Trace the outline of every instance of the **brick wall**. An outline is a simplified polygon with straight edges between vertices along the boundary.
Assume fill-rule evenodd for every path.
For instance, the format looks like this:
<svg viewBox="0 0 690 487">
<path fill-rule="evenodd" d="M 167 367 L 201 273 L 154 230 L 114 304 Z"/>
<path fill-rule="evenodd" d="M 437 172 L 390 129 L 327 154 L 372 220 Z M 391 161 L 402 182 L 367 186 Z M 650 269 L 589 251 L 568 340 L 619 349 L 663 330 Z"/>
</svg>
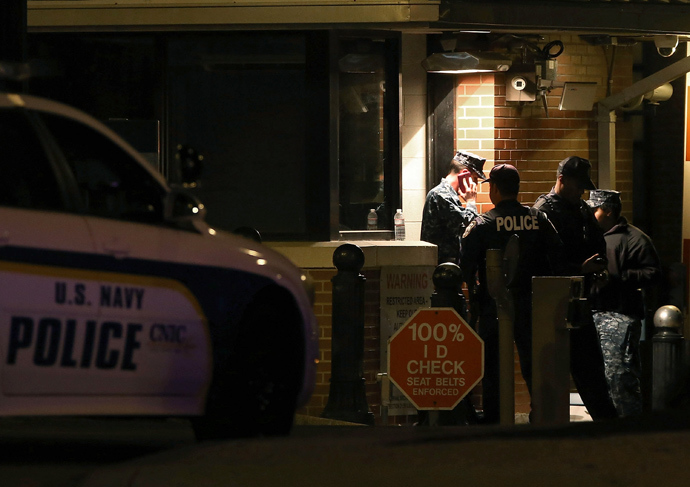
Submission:
<svg viewBox="0 0 690 487">
<path fill-rule="evenodd" d="M 595 111 L 559 111 L 558 106 L 562 90 L 559 86 L 547 92 L 548 117 L 539 98 L 534 102 L 506 102 L 505 74 L 501 73 L 458 76 L 456 130 L 456 149 L 470 150 L 487 159 L 486 172 L 496 163 L 511 163 L 519 169 L 522 178 L 520 200 L 527 205 L 533 203 L 539 195 L 549 191 L 555 182 L 557 163 L 570 154 L 588 158 L 593 164 L 593 181 L 597 182 L 598 163 L 597 148 L 597 125 Z M 596 100 L 607 97 L 608 69 L 612 54 L 611 47 L 592 46 L 582 41 L 575 34 L 543 39 L 543 44 L 558 38 L 565 44 L 564 52 L 558 58 L 558 83 L 569 81 L 596 82 L 598 87 Z M 630 215 L 632 211 L 632 124 L 620 116 L 616 125 L 617 189 L 622 192 L 624 209 Z M 630 49 L 618 48 L 611 76 L 611 94 L 632 85 L 632 53 Z M 488 187 L 481 187 L 479 199 L 480 211 L 486 211 L 492 207 L 488 197 Z"/>
<path fill-rule="evenodd" d="M 523 105 L 505 101 L 505 77 L 498 75 L 495 86 L 496 104 L 495 163 L 508 162 L 515 165 L 521 173 L 522 180 L 520 200 L 527 205 L 533 203 L 540 194 L 550 191 L 555 181 L 558 162 L 569 155 L 576 155 L 589 159 L 593 167 L 592 178 L 596 185 L 598 178 L 597 130 L 596 112 L 557 110 L 562 90 L 556 87 L 547 94 L 548 118 L 540 101 Z M 595 101 L 607 97 L 608 69 L 612 54 L 611 48 L 590 45 L 582 41 L 575 35 L 559 36 L 565 47 L 563 54 L 556 58 L 558 62 L 558 82 L 576 81 L 583 82 L 596 82 L 598 87 Z M 617 190 L 621 191 L 624 209 L 629 217 L 632 213 L 632 124 L 619 116 L 616 127 Z M 632 84 L 632 53 L 630 49 L 617 48 L 611 78 L 611 93 L 615 93 Z M 545 43 L 556 38 L 546 38 Z"/>
<path fill-rule="evenodd" d="M 315 292 L 314 312 L 318 322 L 319 342 L 319 363 L 317 367 L 316 387 L 309 403 L 298 412 L 310 416 L 319 416 L 326 405 L 328 399 L 331 368 L 332 309 L 332 286 L 331 279 L 336 274 L 336 269 L 310 269 L 305 272 L 313 280 Z"/>
</svg>

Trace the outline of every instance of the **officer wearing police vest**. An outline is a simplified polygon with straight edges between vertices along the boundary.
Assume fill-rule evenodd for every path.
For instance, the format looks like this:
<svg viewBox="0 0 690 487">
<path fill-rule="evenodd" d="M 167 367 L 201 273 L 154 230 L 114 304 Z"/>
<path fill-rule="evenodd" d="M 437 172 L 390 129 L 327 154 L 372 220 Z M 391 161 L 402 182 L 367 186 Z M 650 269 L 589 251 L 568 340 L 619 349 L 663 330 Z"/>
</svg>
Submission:
<svg viewBox="0 0 690 487">
<path fill-rule="evenodd" d="M 533 206 L 545 212 L 558 232 L 563 243 L 563 266 L 560 275 L 585 276 L 585 290 L 589 290 L 597 278 L 606 268 L 606 244 L 603 233 L 591 209 L 581 197 L 585 190 L 597 189 L 590 177 L 591 164 L 588 160 L 577 156 L 570 156 L 560 162 L 557 171 L 557 180 L 550 193 L 540 196 Z M 583 320 L 578 327 L 570 330 L 570 364 L 571 374 L 584 405 L 593 419 L 610 419 L 618 416 L 610 395 L 608 384 L 605 376 L 604 361 L 596 329 L 593 320 Z"/>
<path fill-rule="evenodd" d="M 485 362 L 482 389 L 485 424 L 499 422 L 499 385 L 498 322 L 496 306 L 488 291 L 486 267 L 486 250 L 491 249 L 504 249 L 512 235 L 518 235 L 520 251 L 516 275 L 511 285 L 515 301 L 514 334 L 523 377 L 531 394 L 531 357 L 532 345 L 531 322 L 531 276 L 553 274 L 552 266 L 559 262 L 561 243 L 557 233 L 545 214 L 522 205 L 517 200 L 520 183 L 519 171 L 509 163 L 493 166 L 489 176 L 491 202 L 495 205 L 493 209 L 477 217 L 467 228 L 462 237 L 460 262 L 464 277 L 471 291 L 476 284 L 480 289 L 469 294 L 479 301 L 479 313 L 478 332 L 485 345 Z"/>
</svg>

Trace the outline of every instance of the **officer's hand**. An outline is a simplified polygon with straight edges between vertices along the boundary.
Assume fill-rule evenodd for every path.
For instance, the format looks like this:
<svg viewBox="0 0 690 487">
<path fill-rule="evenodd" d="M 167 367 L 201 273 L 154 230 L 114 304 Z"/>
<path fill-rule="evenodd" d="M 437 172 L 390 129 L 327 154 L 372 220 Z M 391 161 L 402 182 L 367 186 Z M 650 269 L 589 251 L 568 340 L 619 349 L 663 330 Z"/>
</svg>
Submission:
<svg viewBox="0 0 690 487">
<path fill-rule="evenodd" d="M 471 179 L 467 178 L 462 180 L 459 189 L 458 193 L 461 198 L 466 202 L 476 201 L 477 191 L 477 184 Z"/>
<path fill-rule="evenodd" d="M 596 273 L 601 272 L 606 269 L 607 265 L 607 261 L 598 254 L 595 254 L 586 260 L 582 265 L 581 271 L 584 274 Z"/>
<path fill-rule="evenodd" d="M 593 286 L 598 289 L 605 287 L 608 283 L 609 277 L 608 271 L 609 270 L 605 269 L 600 272 L 595 272 L 593 275 Z"/>
</svg>

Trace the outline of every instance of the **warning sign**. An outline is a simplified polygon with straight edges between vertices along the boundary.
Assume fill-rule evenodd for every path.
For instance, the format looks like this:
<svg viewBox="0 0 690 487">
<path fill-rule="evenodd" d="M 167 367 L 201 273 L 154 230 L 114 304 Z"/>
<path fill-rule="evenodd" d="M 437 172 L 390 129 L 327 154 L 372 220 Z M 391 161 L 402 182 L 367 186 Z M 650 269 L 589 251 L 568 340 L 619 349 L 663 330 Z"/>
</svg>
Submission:
<svg viewBox="0 0 690 487">
<path fill-rule="evenodd" d="M 483 377 L 484 349 L 483 341 L 453 308 L 428 308 L 417 311 L 388 341 L 388 373 L 391 380 L 419 410 L 449 410 L 454 408 L 472 389 Z"/>
<path fill-rule="evenodd" d="M 433 277 L 435 266 L 385 266 L 381 268 L 380 291 L 380 308 L 381 312 L 380 335 L 384 345 L 392 335 L 403 326 L 408 319 L 421 308 L 428 308 L 430 304 L 430 299 L 434 290 Z M 399 389 L 392 384 L 388 398 L 388 415 L 412 415 L 417 413 L 416 409 Z M 382 365 L 382 372 L 387 372 L 388 356 L 388 349 L 383 345 L 380 349 L 380 361 Z"/>
</svg>

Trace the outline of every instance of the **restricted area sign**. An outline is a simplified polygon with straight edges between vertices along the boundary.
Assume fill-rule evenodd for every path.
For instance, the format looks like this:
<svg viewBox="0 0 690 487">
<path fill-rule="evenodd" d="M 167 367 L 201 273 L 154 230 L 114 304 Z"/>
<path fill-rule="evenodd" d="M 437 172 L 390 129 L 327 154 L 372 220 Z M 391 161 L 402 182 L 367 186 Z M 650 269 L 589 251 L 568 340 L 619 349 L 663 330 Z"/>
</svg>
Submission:
<svg viewBox="0 0 690 487">
<path fill-rule="evenodd" d="M 484 344 L 482 340 L 458 313 L 453 308 L 427 308 L 418 310 L 388 341 L 388 374 L 390 379 L 419 410 L 449 410 L 454 408 L 483 377 L 484 351 Z"/>
</svg>

